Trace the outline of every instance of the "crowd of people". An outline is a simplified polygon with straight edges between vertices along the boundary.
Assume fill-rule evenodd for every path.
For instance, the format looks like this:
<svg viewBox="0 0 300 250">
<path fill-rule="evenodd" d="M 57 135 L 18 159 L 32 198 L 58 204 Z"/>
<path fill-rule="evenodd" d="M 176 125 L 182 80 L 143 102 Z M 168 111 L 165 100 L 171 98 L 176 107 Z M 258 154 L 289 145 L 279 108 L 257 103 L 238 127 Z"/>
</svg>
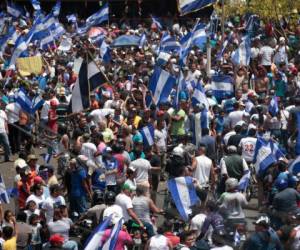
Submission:
<svg viewBox="0 0 300 250">
<path fill-rule="evenodd" d="M 11 38 L 5 44 L 0 60 L 1 101 L 0 120 L 0 141 L 5 162 L 10 162 L 15 171 L 14 184 L 18 194 L 14 198 L 15 210 L 1 211 L 1 245 L 3 250 L 24 249 L 84 249 L 84 243 L 73 234 L 78 225 L 90 217 L 93 225 L 89 234 L 108 217 L 112 218 L 99 243 L 99 247 L 109 239 L 115 225 L 121 219 L 125 221 L 118 235 L 115 249 L 199 249 L 296 250 L 300 248 L 300 182 L 297 167 L 298 113 L 300 109 L 300 23 L 293 25 L 287 20 L 280 22 L 280 30 L 276 23 L 261 23 L 252 31 L 250 65 L 235 65 L 230 54 L 238 47 L 246 31 L 245 17 L 231 17 L 225 24 L 224 37 L 218 24 L 209 41 L 211 46 L 211 69 L 207 69 L 208 60 L 205 48 L 193 47 L 189 52 L 186 65 L 180 68 L 180 52 L 170 52 L 170 57 L 162 68 L 176 77 L 183 71 L 185 88 L 180 90 L 175 85 L 168 99 L 147 106 L 147 99 L 154 96 L 149 87 L 159 51 L 162 35 L 167 32 L 178 40 L 194 28 L 195 20 L 173 21 L 165 27 L 142 22 L 136 26 L 127 20 L 102 26 L 106 33 L 105 41 L 108 45 L 121 35 L 146 35 L 147 42 L 144 46 L 112 47 L 110 62 L 104 62 L 99 47 L 87 35 L 76 34 L 76 24 L 64 23 L 67 33 L 47 50 L 42 50 L 34 43 L 28 44 L 28 56 L 41 56 L 44 62 L 41 73 L 22 76 L 16 67 L 11 67 L 10 60 L 14 51 L 14 42 Z M 79 101 L 72 99 L 72 92 L 79 74 L 75 61 L 80 57 L 92 59 L 107 78 L 107 83 L 99 83 L 99 87 L 89 93 L 90 108 L 74 113 L 70 112 L 70 102 Z M 176 228 L 174 221 L 183 221 L 178 212 L 169 192 L 162 194 L 171 178 L 191 176 L 200 201 L 193 208 L 183 227 Z M 224 74 L 233 78 L 234 92 L 223 98 L 216 98 L 211 79 L 213 74 Z M 256 161 L 265 158 L 256 152 L 258 140 L 264 140 L 277 147 L 281 155 L 262 169 Z M 30 115 L 15 98 L 16 94 L 22 87 L 32 101 L 39 96 L 44 100 L 43 106 Z M 259 215 L 253 232 L 249 232 L 245 212 L 250 196 L 257 198 Z M 32 20 L 20 18 L 8 24 L 14 26 L 20 34 L 26 34 L 32 25 Z M 192 103 L 194 91 L 201 83 L 209 108 L 204 102 Z M 141 130 L 150 125 L 154 128 L 153 144 L 147 144 Z M 66 51 L 58 50 L 59 42 L 67 38 L 71 39 L 73 45 Z M 239 190 L 240 182 L 249 172 L 249 184 L 246 190 Z M 234 225 L 233 234 L 228 239 L 228 228 Z M 261 152 L 267 156 L 270 152 Z"/>
</svg>

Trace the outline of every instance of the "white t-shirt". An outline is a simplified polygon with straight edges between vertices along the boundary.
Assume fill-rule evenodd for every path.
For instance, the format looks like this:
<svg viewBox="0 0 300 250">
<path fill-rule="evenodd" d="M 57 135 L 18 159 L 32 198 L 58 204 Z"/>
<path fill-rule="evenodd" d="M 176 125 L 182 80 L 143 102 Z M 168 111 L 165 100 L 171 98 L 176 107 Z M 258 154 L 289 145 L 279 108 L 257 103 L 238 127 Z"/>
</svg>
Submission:
<svg viewBox="0 0 300 250">
<path fill-rule="evenodd" d="M 20 105 L 17 103 L 10 103 L 6 106 L 5 110 L 7 115 L 9 125 L 10 124 L 12 124 L 19 121 L 19 113 L 21 109 Z"/>
<path fill-rule="evenodd" d="M 151 168 L 150 162 L 149 161 L 145 159 L 140 158 L 135 160 L 130 163 L 130 167 L 131 167 L 136 170 L 136 182 L 139 183 L 143 182 L 148 181 L 148 177 L 149 175 L 148 173 Z"/>
<path fill-rule="evenodd" d="M 66 205 L 64 197 L 60 196 L 59 196 L 55 198 L 51 196 L 50 195 L 45 201 L 42 206 L 42 209 L 45 210 L 45 214 L 47 222 L 49 222 L 53 220 L 54 208 L 55 207 L 59 207 L 61 205 Z"/>
<path fill-rule="evenodd" d="M 165 152 L 166 152 L 166 147 L 167 135 L 167 131 L 164 129 L 161 130 L 155 129 L 154 134 L 155 142 L 160 151 Z"/>
<path fill-rule="evenodd" d="M 167 250 L 169 249 L 168 244 L 168 238 L 166 236 L 159 234 L 157 235 L 155 235 L 150 238 L 149 249 L 150 250 Z"/>
<path fill-rule="evenodd" d="M 63 236 L 64 240 L 67 241 L 69 240 L 69 234 L 70 226 L 72 225 L 65 220 L 59 220 L 54 222 L 52 221 L 48 223 L 48 228 L 50 235 L 51 236 L 55 234 L 61 234 L 59 235 Z"/>
<path fill-rule="evenodd" d="M 89 159 L 94 159 L 94 155 L 97 151 L 97 149 L 96 145 L 90 142 L 86 142 L 84 143 L 83 143 L 81 148 L 80 153 L 81 154 L 85 156 Z"/>
<path fill-rule="evenodd" d="M 0 110 L 0 133 L 6 133 L 5 124 L 7 123 L 8 119 L 6 113 L 2 110 Z"/>
<path fill-rule="evenodd" d="M 50 107 L 50 101 L 45 101 L 41 110 L 41 119 L 46 120 L 48 120 L 48 114 Z"/>
<path fill-rule="evenodd" d="M 258 138 L 250 137 L 245 137 L 247 138 L 242 138 L 239 144 L 239 148 L 240 146 L 242 150 L 242 157 L 248 162 L 252 162 L 253 160 L 255 148 L 256 143 L 257 139 Z"/>
<path fill-rule="evenodd" d="M 228 141 L 231 136 L 236 134 L 236 132 L 234 131 L 229 131 L 229 132 L 225 134 L 223 138 L 225 145 L 229 144 L 228 143 Z"/>
<path fill-rule="evenodd" d="M 221 247 L 216 247 L 210 249 L 212 250 L 233 250 L 233 248 L 229 246 L 223 246 Z"/>
<path fill-rule="evenodd" d="M 194 230 L 195 230 L 198 238 L 199 234 L 200 235 L 204 222 L 207 216 L 204 214 L 198 214 L 192 218 L 191 223 L 191 228 L 189 229 Z"/>
<path fill-rule="evenodd" d="M 274 53 L 274 49 L 269 46 L 263 46 L 260 50 L 259 54 L 261 55 L 261 64 L 265 66 L 271 66 L 272 62 L 272 57 Z"/>
<path fill-rule="evenodd" d="M 115 204 L 120 206 L 122 209 L 124 221 L 127 222 L 130 218 L 129 214 L 128 213 L 127 209 L 131 209 L 133 208 L 132 199 L 130 197 L 123 193 L 120 193 L 116 198 Z"/>
<path fill-rule="evenodd" d="M 259 48 L 253 47 L 251 49 L 251 53 L 250 57 L 253 59 L 256 59 L 258 57 L 259 53 Z"/>
<path fill-rule="evenodd" d="M 233 111 L 229 114 L 228 118 L 231 128 L 234 128 L 237 123 L 242 120 L 244 113 L 244 111 L 240 110 L 235 110 L 237 111 Z"/>
<path fill-rule="evenodd" d="M 197 157 L 196 158 L 197 165 L 193 175 L 193 177 L 197 179 L 199 181 L 200 185 L 205 185 L 209 183 L 209 179 L 212 165 L 212 160 L 207 157 L 208 156 L 202 155 Z"/>
<path fill-rule="evenodd" d="M 122 208 L 118 205 L 115 204 L 106 208 L 105 209 L 103 213 L 103 219 L 104 219 L 110 216 L 111 214 L 112 216 L 112 223 L 114 224 L 120 220 L 123 216 L 123 212 Z"/>
<path fill-rule="evenodd" d="M 106 121 L 106 120 L 105 116 L 109 114 L 113 115 L 114 113 L 114 109 L 106 108 L 102 108 L 104 109 L 96 109 L 91 112 L 90 115 L 93 116 L 93 121 L 97 124 L 101 121 Z"/>
<path fill-rule="evenodd" d="M 31 194 L 26 200 L 26 205 L 29 201 L 33 201 L 38 205 L 36 206 L 40 208 L 41 205 L 42 207 L 43 201 L 44 203 L 46 199 L 45 199 L 44 195 L 43 195 L 39 197 L 33 194 Z"/>
</svg>

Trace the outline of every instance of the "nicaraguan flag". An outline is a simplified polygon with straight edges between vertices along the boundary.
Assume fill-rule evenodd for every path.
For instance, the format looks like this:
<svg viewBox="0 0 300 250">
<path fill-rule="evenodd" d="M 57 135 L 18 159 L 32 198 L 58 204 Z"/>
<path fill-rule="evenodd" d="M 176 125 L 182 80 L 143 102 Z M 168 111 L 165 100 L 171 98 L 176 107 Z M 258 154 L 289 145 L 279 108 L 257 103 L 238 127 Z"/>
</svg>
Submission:
<svg viewBox="0 0 300 250">
<path fill-rule="evenodd" d="M 25 14 L 25 12 L 23 8 L 19 6 L 12 2 L 8 2 L 7 5 L 7 13 L 16 18 L 18 18 L 20 16 Z"/>
<path fill-rule="evenodd" d="M 23 88 L 20 88 L 15 97 L 16 103 L 18 103 L 23 110 L 28 113 L 31 113 L 32 109 L 31 110 L 32 105 L 32 101 L 31 100 Z"/>
<path fill-rule="evenodd" d="M 32 113 L 34 113 L 42 107 L 45 101 L 38 95 L 37 97 L 36 95 L 32 101 Z"/>
<path fill-rule="evenodd" d="M 109 8 L 108 4 L 105 4 L 100 10 L 89 17 L 87 18 L 86 23 L 89 27 L 93 26 L 98 25 L 106 21 L 108 21 L 109 17 Z"/>
<path fill-rule="evenodd" d="M 52 10 L 53 16 L 58 17 L 60 13 L 61 5 L 61 0 L 57 0 L 57 1 L 55 5 Z"/>
<path fill-rule="evenodd" d="M 278 98 L 274 95 L 271 100 L 268 108 L 269 113 L 273 116 L 276 116 L 279 111 L 278 103 L 277 99 Z"/>
<path fill-rule="evenodd" d="M 163 27 L 159 20 L 158 19 L 158 18 L 152 16 L 151 19 L 152 17 L 152 23 L 154 23 L 156 25 L 157 29 L 161 30 Z"/>
<path fill-rule="evenodd" d="M 103 236 L 105 231 L 111 223 L 112 215 L 111 215 L 105 219 L 93 232 L 88 239 L 84 248 L 86 250 L 96 250 L 101 249 L 101 244 Z"/>
<path fill-rule="evenodd" d="M 66 16 L 68 22 L 71 23 L 76 23 L 77 22 L 77 18 L 75 14 L 71 14 L 71 15 Z"/>
<path fill-rule="evenodd" d="M 178 80 L 177 88 L 176 92 L 176 96 L 174 104 L 174 106 L 178 108 L 179 106 L 181 92 L 185 90 L 186 88 L 186 84 L 183 72 L 181 70 L 180 73 Z"/>
<path fill-rule="evenodd" d="M 10 202 L 9 200 L 9 196 L 8 196 L 4 181 L 2 176 L 0 173 L 0 196 L 1 202 L 8 204 Z"/>
<path fill-rule="evenodd" d="M 251 15 L 248 19 L 246 23 L 245 29 L 250 36 L 252 36 L 255 31 L 258 30 L 258 29 L 260 25 L 260 21 L 258 16 L 256 15 Z"/>
<path fill-rule="evenodd" d="M 195 88 L 193 93 L 191 101 L 192 101 L 192 106 L 196 106 L 196 104 L 201 103 L 203 103 L 208 111 L 209 107 L 209 103 L 206 96 L 203 88 L 201 82 L 198 82 L 198 83 Z"/>
<path fill-rule="evenodd" d="M 171 54 L 170 54 L 166 52 L 161 51 L 158 56 L 156 60 L 156 65 L 158 66 L 162 66 L 166 65 L 171 57 Z"/>
<path fill-rule="evenodd" d="M 194 12 L 202 8 L 207 7 L 207 6 L 215 3 L 217 1 L 215 0 L 178 0 L 178 6 L 180 14 L 180 15 L 184 15 L 189 13 Z"/>
<path fill-rule="evenodd" d="M 147 34 L 143 33 L 140 39 L 139 43 L 139 47 L 140 49 L 144 48 L 144 44 L 145 45 L 147 41 L 146 35 Z"/>
<path fill-rule="evenodd" d="M 246 190 L 249 184 L 250 180 L 250 174 L 251 174 L 249 170 L 247 170 L 242 177 L 239 182 L 239 190 L 243 192 Z"/>
<path fill-rule="evenodd" d="M 111 61 L 111 53 L 110 53 L 111 51 L 109 46 L 106 42 L 105 39 L 103 39 L 100 46 L 100 55 L 102 58 L 103 62 L 108 63 Z"/>
<path fill-rule="evenodd" d="M 160 51 L 167 52 L 174 52 L 172 51 L 179 52 L 181 48 L 181 47 L 180 43 L 173 37 L 171 38 L 167 41 L 162 44 L 160 48 Z"/>
<path fill-rule="evenodd" d="M 241 65 L 248 66 L 250 62 L 251 50 L 251 40 L 249 36 L 247 36 L 243 38 L 242 41 L 237 49 L 233 52 L 231 56 L 232 62 L 236 65 Z"/>
<path fill-rule="evenodd" d="M 159 67 L 155 67 L 154 71 L 150 80 L 150 84 L 149 89 L 152 93 L 155 105 L 158 105 L 159 103 L 167 100 L 175 83 L 176 83 L 176 78 L 171 75 L 171 74 L 164 70 Z M 151 105 L 151 100 L 150 103 L 148 100 L 147 106 Z"/>
<path fill-rule="evenodd" d="M 206 24 L 200 23 L 199 23 L 194 31 L 192 35 L 192 43 L 193 45 L 199 47 L 197 48 L 203 49 L 206 44 L 207 40 L 206 28 Z"/>
<path fill-rule="evenodd" d="M 300 155 L 298 156 L 297 157 L 297 158 L 292 161 L 289 165 L 289 172 L 294 175 L 298 175 L 296 174 L 300 173 Z"/>
<path fill-rule="evenodd" d="M 0 38 L 0 51 L 3 53 L 7 45 L 7 41 L 11 39 L 12 40 L 15 42 L 18 37 L 18 34 L 14 26 L 10 26 L 8 29 L 7 33 Z"/>
<path fill-rule="evenodd" d="M 31 0 L 32 5 L 34 10 L 36 11 L 40 11 L 41 9 L 40 5 L 40 1 L 38 0 Z"/>
<path fill-rule="evenodd" d="M 241 237 L 238 231 L 239 230 L 236 230 L 234 236 L 234 246 L 239 246 L 241 241 Z"/>
<path fill-rule="evenodd" d="M 185 221 L 189 221 L 189 215 L 192 213 L 191 206 L 195 205 L 199 201 L 193 182 L 193 178 L 188 176 L 186 177 L 179 177 L 172 179 L 171 178 L 168 182 L 168 189 L 171 194 L 173 200 L 180 215 Z"/>
<path fill-rule="evenodd" d="M 152 146 L 154 143 L 154 128 L 152 124 L 149 125 L 144 127 L 140 130 L 140 132 L 143 138 L 143 141 L 145 146 Z"/>
<path fill-rule="evenodd" d="M 107 239 L 102 248 L 102 250 L 114 250 L 117 243 L 118 237 L 119 234 L 122 228 L 124 221 L 122 218 L 117 222 L 119 223 L 116 223 L 111 231 L 109 238 Z"/>
<path fill-rule="evenodd" d="M 72 96 L 70 104 L 72 112 L 80 112 L 85 109 L 86 109 L 90 106 L 89 95 L 90 97 L 90 92 L 104 83 L 107 82 L 106 78 L 102 71 L 98 68 L 94 61 L 87 62 L 81 58 L 75 60 L 74 64 L 78 65 L 79 73 L 72 92 Z"/>
<path fill-rule="evenodd" d="M 213 92 L 214 95 L 219 102 L 229 96 L 233 96 L 234 92 L 233 78 L 231 76 L 227 75 L 213 75 L 212 77 L 211 88 Z"/>
</svg>

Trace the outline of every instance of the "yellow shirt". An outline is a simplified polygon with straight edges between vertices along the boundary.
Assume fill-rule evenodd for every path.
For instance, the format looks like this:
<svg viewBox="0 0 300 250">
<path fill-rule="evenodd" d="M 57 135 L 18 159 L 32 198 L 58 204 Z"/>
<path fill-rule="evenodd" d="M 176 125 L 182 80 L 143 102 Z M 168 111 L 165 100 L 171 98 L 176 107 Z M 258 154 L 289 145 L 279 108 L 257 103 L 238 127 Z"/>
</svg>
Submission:
<svg viewBox="0 0 300 250">
<path fill-rule="evenodd" d="M 7 240 L 3 243 L 3 250 L 15 250 L 17 249 L 16 240 L 16 236 L 12 237 L 11 239 Z"/>
<path fill-rule="evenodd" d="M 140 121 L 141 121 L 142 118 L 140 116 L 136 115 L 134 119 L 133 124 L 137 130 Z"/>
</svg>

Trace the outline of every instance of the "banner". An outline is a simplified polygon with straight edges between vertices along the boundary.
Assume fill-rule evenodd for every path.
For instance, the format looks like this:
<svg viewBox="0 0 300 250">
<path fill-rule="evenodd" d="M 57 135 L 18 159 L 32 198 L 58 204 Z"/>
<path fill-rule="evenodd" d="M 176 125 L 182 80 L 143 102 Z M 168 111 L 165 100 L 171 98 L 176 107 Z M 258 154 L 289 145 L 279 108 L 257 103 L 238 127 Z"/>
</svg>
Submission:
<svg viewBox="0 0 300 250">
<path fill-rule="evenodd" d="M 16 60 L 17 66 L 19 73 L 23 76 L 28 76 L 32 74 L 32 73 L 37 75 L 41 73 L 43 64 L 41 56 L 35 56 L 33 57 L 29 57 L 19 58 Z"/>
</svg>

